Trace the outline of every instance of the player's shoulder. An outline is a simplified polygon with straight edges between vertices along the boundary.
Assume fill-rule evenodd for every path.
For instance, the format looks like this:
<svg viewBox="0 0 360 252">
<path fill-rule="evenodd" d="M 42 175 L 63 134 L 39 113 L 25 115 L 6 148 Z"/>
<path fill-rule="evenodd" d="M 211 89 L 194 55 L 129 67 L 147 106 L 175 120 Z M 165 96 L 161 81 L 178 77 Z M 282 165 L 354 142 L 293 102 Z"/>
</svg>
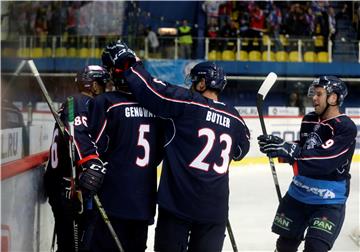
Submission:
<svg viewBox="0 0 360 252">
<path fill-rule="evenodd" d="M 329 122 L 330 123 L 336 127 L 341 128 L 342 128 L 347 131 L 348 130 L 352 131 L 353 132 L 357 132 L 357 128 L 356 125 L 352 119 L 345 114 L 342 114 L 340 115 L 330 119 Z"/>
<path fill-rule="evenodd" d="M 304 121 L 309 122 L 318 122 L 319 120 L 319 116 L 313 111 L 311 112 L 310 112 L 304 115 L 303 120 L 302 118 L 303 123 Z"/>
<path fill-rule="evenodd" d="M 234 120 L 239 122 L 244 125 L 245 125 L 245 123 L 243 119 L 240 115 L 238 111 L 235 107 L 230 104 L 220 101 L 215 101 L 213 100 L 210 106 L 211 106 L 212 110 L 214 110 L 228 116 Z"/>
</svg>

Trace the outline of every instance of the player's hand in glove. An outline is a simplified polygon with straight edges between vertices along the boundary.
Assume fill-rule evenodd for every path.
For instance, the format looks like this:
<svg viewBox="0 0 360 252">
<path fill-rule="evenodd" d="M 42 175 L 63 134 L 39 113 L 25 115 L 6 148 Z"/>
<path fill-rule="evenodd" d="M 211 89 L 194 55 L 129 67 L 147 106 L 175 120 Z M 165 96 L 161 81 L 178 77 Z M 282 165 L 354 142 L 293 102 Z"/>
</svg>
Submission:
<svg viewBox="0 0 360 252">
<path fill-rule="evenodd" d="M 105 54 L 109 54 L 110 58 L 115 69 L 119 70 L 124 71 L 131 67 L 137 60 L 137 58 L 135 52 L 128 47 L 123 41 L 119 40 L 118 41 L 111 43 L 105 48 L 104 53 Z"/>
<path fill-rule="evenodd" d="M 298 144 L 284 141 L 284 140 L 279 137 L 272 135 L 261 135 L 256 139 L 258 139 L 258 143 L 260 148 L 260 151 L 266 154 L 267 156 L 272 157 L 279 157 L 284 158 L 290 162 L 288 163 L 293 163 L 294 159 L 295 158 L 299 155 L 300 151 Z"/>
<path fill-rule="evenodd" d="M 82 189 L 84 189 L 92 194 L 96 194 L 97 192 L 101 187 L 106 173 L 106 169 L 103 162 L 99 159 L 91 159 L 86 162 L 82 164 L 83 171 L 79 176 L 79 184 Z"/>
</svg>

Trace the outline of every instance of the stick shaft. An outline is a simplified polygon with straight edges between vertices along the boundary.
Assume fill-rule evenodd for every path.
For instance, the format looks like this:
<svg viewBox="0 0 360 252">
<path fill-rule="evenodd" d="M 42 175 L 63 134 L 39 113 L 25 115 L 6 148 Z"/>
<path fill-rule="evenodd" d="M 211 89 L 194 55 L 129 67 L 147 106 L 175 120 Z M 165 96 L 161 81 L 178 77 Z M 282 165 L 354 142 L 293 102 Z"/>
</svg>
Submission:
<svg viewBox="0 0 360 252">
<path fill-rule="evenodd" d="M 238 249 L 236 243 L 235 238 L 233 234 L 229 219 L 227 219 L 227 223 L 226 225 L 229 236 L 233 250 L 234 252 L 238 252 Z"/>
<path fill-rule="evenodd" d="M 124 250 L 118 237 L 109 219 L 107 214 L 106 214 L 105 210 L 102 205 L 100 201 L 98 196 L 96 195 L 94 195 L 94 200 L 102 217 L 110 232 L 120 252 L 124 252 Z"/>
<path fill-rule="evenodd" d="M 267 135 L 266 127 L 265 125 L 263 113 L 263 96 L 260 94 L 258 94 L 257 97 L 257 103 L 256 101 L 258 113 L 261 126 L 263 134 L 266 135 Z M 279 202 L 281 201 L 282 197 L 277 175 L 274 162 L 272 158 L 269 157 L 269 162 L 271 170 L 274 183 L 277 195 Z"/>
</svg>

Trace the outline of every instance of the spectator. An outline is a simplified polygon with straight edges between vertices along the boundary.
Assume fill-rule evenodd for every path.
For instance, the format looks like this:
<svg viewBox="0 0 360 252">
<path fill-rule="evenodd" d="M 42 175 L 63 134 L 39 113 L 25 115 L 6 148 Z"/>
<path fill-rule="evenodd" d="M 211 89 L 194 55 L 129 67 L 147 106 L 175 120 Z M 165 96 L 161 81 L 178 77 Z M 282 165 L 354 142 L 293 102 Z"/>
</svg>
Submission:
<svg viewBox="0 0 360 252">
<path fill-rule="evenodd" d="M 150 53 L 157 53 L 157 52 L 159 45 L 159 41 L 156 33 L 152 30 L 151 26 L 148 26 L 146 29 L 146 36 L 150 45 Z"/>
<path fill-rule="evenodd" d="M 270 37 L 274 39 L 276 47 L 276 49 L 280 49 L 279 38 L 280 29 L 282 21 L 282 14 L 280 8 L 278 8 L 274 1 L 271 6 L 271 9 L 268 18 L 268 29 Z"/>
<path fill-rule="evenodd" d="M 186 59 L 190 59 L 191 57 L 191 49 L 193 41 L 192 40 L 191 29 L 192 29 L 188 24 L 187 20 L 183 20 L 183 24 L 178 29 L 179 44 L 180 54 L 180 58 Z"/>
<path fill-rule="evenodd" d="M 250 17 L 250 29 L 249 34 L 251 39 L 252 38 L 253 39 L 252 44 L 253 46 L 249 48 L 256 49 L 260 49 L 256 46 L 254 42 L 261 38 L 262 33 L 265 29 L 265 16 L 263 10 L 261 10 L 259 6 L 256 2 L 254 5 L 255 6 L 249 5 Z"/>
<path fill-rule="evenodd" d="M 223 46 L 223 50 L 235 50 L 236 48 L 236 39 L 239 35 L 238 25 L 235 21 L 231 21 L 231 19 L 223 28 L 221 33 L 223 38 L 226 38 L 225 43 Z"/>
<path fill-rule="evenodd" d="M 288 105 L 290 107 L 298 107 L 299 109 L 299 114 L 302 115 L 304 114 L 304 106 L 302 101 L 301 94 L 299 92 L 293 91 L 295 92 L 291 92 L 289 96 Z"/>
</svg>

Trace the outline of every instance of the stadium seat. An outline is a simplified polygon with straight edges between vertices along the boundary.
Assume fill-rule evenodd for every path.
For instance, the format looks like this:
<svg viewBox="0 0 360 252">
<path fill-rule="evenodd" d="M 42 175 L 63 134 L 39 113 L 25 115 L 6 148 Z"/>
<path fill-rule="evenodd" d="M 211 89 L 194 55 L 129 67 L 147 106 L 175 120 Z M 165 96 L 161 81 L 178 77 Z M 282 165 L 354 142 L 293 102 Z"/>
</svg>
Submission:
<svg viewBox="0 0 360 252">
<path fill-rule="evenodd" d="M 306 53 L 305 51 L 304 57 L 304 61 L 307 62 L 316 62 L 317 60 L 317 56 L 315 52 L 311 51 L 307 51 Z"/>
<path fill-rule="evenodd" d="M 280 51 L 276 52 L 276 61 L 280 62 L 284 62 L 288 60 L 288 53 L 285 51 Z"/>
<path fill-rule="evenodd" d="M 231 50 L 224 50 L 222 53 L 222 60 L 228 61 L 232 61 L 235 60 L 235 53 Z"/>
<path fill-rule="evenodd" d="M 89 49 L 87 48 L 81 48 L 77 51 L 79 51 L 79 54 L 78 54 L 80 58 L 88 58 L 90 56 L 89 53 Z"/>
<path fill-rule="evenodd" d="M 273 41 L 271 41 L 270 37 L 266 34 L 264 34 L 262 38 L 262 43 L 264 46 L 268 46 L 269 44 L 270 42 L 272 46 L 274 44 Z"/>
<path fill-rule="evenodd" d="M 221 60 L 222 58 L 222 52 L 220 51 L 216 51 L 216 58 L 217 60 Z"/>
<path fill-rule="evenodd" d="M 91 56 L 95 58 L 100 58 L 102 53 L 102 49 L 100 48 L 94 48 L 93 52 L 92 50 L 93 54 Z"/>
<path fill-rule="evenodd" d="M 47 47 L 43 49 L 43 57 L 52 57 L 52 49 L 49 47 Z"/>
<path fill-rule="evenodd" d="M 39 58 L 43 57 L 43 48 L 39 47 L 34 47 L 36 48 L 32 48 L 31 53 L 31 55 L 30 56 L 34 58 Z"/>
<path fill-rule="evenodd" d="M 268 58 L 268 51 L 263 51 L 262 54 L 262 60 L 265 61 L 275 61 L 276 57 L 275 58 L 275 53 L 271 51 L 270 52 L 270 58 Z"/>
<path fill-rule="evenodd" d="M 261 52 L 256 50 L 253 50 L 249 52 L 249 61 L 261 61 Z"/>
<path fill-rule="evenodd" d="M 58 47 L 60 48 L 56 48 L 55 52 L 55 56 L 58 57 L 66 57 L 67 53 L 67 49 L 64 47 Z"/>
<path fill-rule="evenodd" d="M 212 61 L 213 60 L 217 60 L 217 51 L 215 50 L 211 50 L 208 54 L 208 60 Z"/>
<path fill-rule="evenodd" d="M 19 48 L 17 51 L 17 56 L 21 58 L 26 58 L 30 56 L 30 48 Z"/>
<path fill-rule="evenodd" d="M 244 50 L 240 50 L 239 55 L 239 60 L 242 61 L 248 61 L 248 52 Z"/>
<path fill-rule="evenodd" d="M 316 36 L 314 42 L 315 47 L 323 47 L 324 45 L 324 36 Z"/>
<path fill-rule="evenodd" d="M 317 55 L 317 61 L 320 62 L 325 63 L 329 63 L 329 57 L 328 52 L 322 51 L 323 52 L 318 52 Z"/>
<path fill-rule="evenodd" d="M 77 57 L 77 52 L 76 48 L 72 47 L 71 47 L 67 49 L 67 57 Z"/>
<path fill-rule="evenodd" d="M 17 50 L 13 48 L 11 48 L 5 47 L 7 48 L 3 48 L 2 53 L 3 56 L 6 57 L 15 57 L 17 53 Z"/>
<path fill-rule="evenodd" d="M 284 34 L 280 34 L 279 37 L 280 42 L 283 47 L 284 45 L 284 47 L 289 45 L 289 43 L 288 39 Z"/>
<path fill-rule="evenodd" d="M 254 39 L 253 37 L 252 45 L 255 47 L 259 46 L 259 40 L 256 36 Z"/>
<path fill-rule="evenodd" d="M 301 57 L 299 60 L 299 52 L 297 51 L 291 51 L 289 54 L 289 61 L 292 62 L 301 62 Z"/>
</svg>

